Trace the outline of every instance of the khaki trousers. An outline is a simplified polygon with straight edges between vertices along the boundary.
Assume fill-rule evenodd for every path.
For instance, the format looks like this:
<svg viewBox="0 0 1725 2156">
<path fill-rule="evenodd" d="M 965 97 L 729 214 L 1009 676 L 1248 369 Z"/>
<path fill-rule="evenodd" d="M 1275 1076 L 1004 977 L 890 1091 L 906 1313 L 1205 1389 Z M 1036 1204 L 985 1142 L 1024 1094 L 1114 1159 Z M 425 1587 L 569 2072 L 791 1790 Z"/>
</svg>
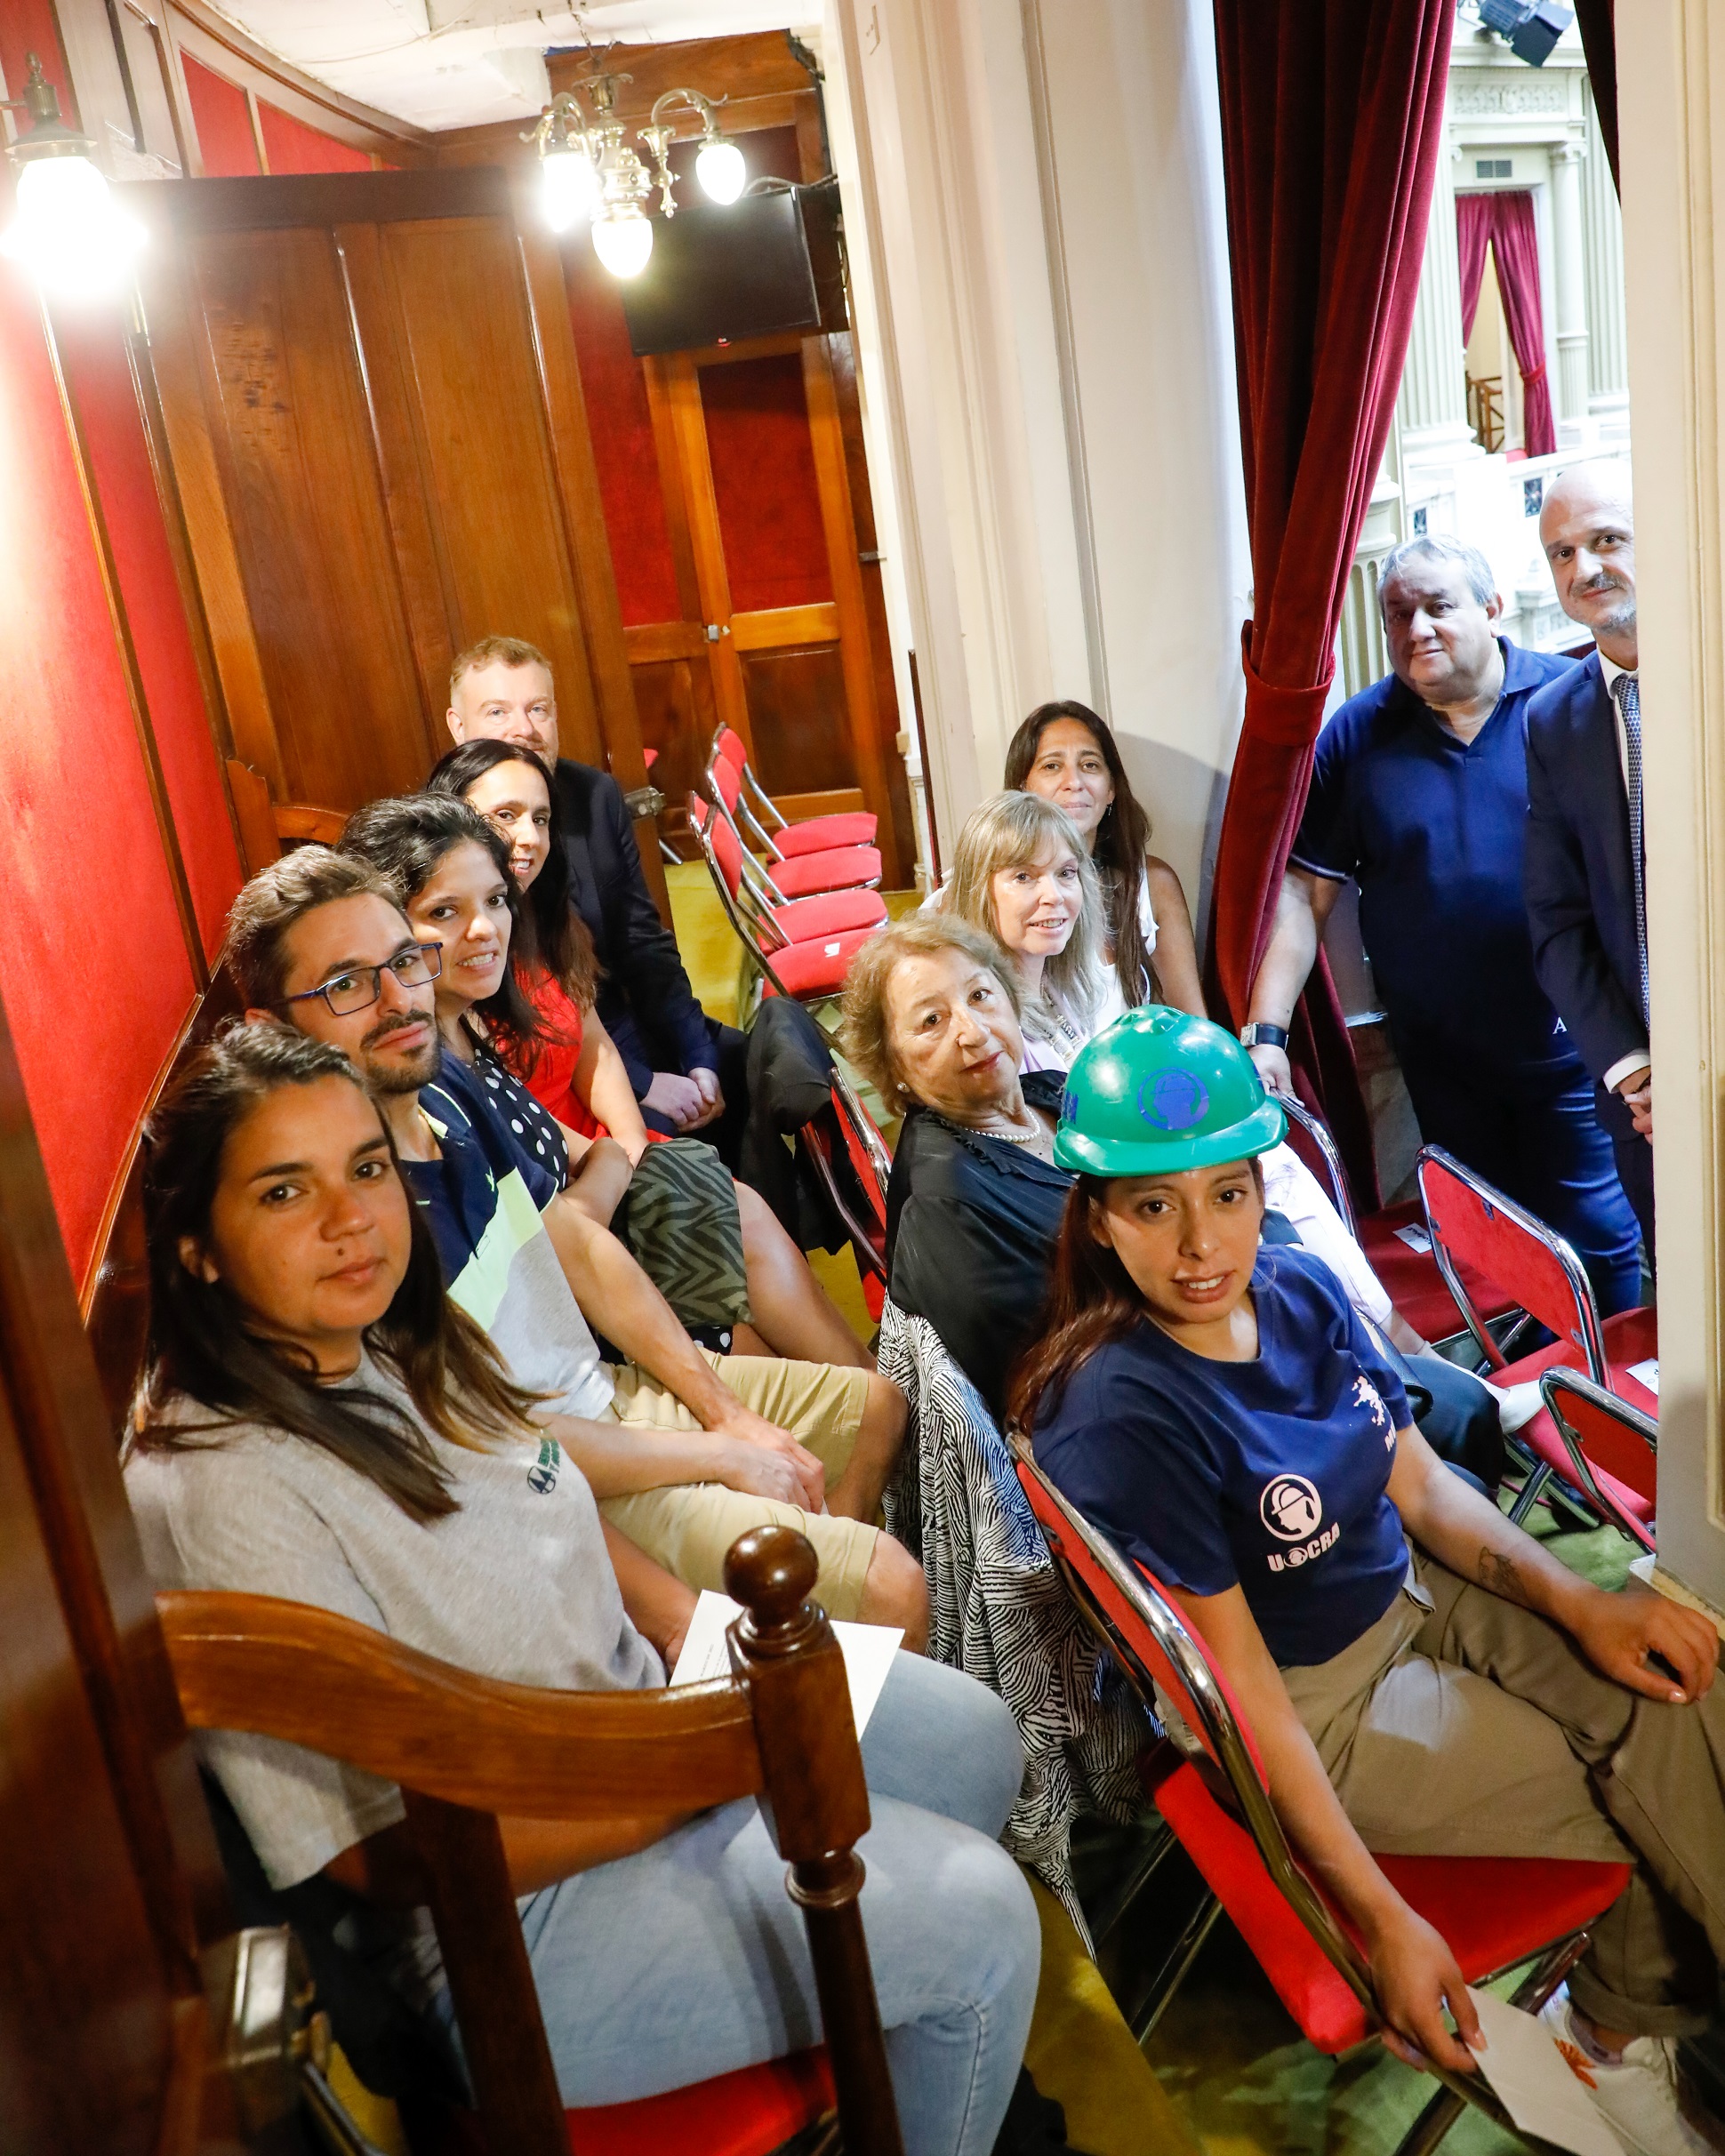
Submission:
<svg viewBox="0 0 1725 2156">
<path fill-rule="evenodd" d="M 816 1589 L 829 1616 L 853 1621 L 860 1615 L 866 1577 L 882 1532 L 871 1525 L 709 1484 L 671 1486 L 603 1500 L 604 1516 L 673 1575 L 692 1588 L 722 1591 L 725 1558 L 736 1538 L 757 1526 L 786 1525 L 802 1532 L 813 1544 L 820 1565 Z M 773 1358 L 721 1357 L 702 1351 L 726 1388 L 753 1411 L 792 1435 L 821 1461 L 831 1480 L 843 1473 L 851 1455 L 867 1404 L 869 1374 L 862 1369 Z M 692 1433 L 700 1427 L 691 1412 L 663 1386 L 631 1365 L 612 1369 L 616 1386 L 613 1412 L 619 1422 Z"/>
<path fill-rule="evenodd" d="M 1595 1672 L 1566 1634 L 1548 1621 L 1472 1584 L 1416 1549 L 1407 1588 L 1375 1626 L 1328 1663 L 1282 1671 L 1289 1695 L 1349 1815 L 1368 1847 L 1385 1854 L 1528 1856 L 1635 1862 L 1633 1881 L 1594 1928 L 1588 1950 L 1569 1981 L 1577 2005 L 1601 2027 L 1640 2034 L 1689 2035 L 1706 2027 L 1716 2008 L 1725 1952 L 1725 1681 L 1697 1704 L 1673 1706 L 1637 1695 Z"/>
</svg>

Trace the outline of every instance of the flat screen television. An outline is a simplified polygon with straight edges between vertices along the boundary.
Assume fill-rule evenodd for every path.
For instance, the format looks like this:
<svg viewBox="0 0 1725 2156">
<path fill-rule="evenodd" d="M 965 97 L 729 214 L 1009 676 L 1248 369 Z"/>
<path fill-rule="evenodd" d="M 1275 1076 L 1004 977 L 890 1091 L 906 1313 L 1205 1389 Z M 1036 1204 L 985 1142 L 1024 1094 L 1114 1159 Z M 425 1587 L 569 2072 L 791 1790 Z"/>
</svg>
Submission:
<svg viewBox="0 0 1725 2156">
<path fill-rule="evenodd" d="M 848 327 L 838 235 L 837 188 L 821 185 L 746 195 L 731 205 L 699 204 L 679 209 L 672 219 L 655 218 L 653 252 L 642 274 L 622 284 L 622 295 L 633 350 L 638 357 L 686 350 L 788 332 L 842 331 Z"/>
</svg>

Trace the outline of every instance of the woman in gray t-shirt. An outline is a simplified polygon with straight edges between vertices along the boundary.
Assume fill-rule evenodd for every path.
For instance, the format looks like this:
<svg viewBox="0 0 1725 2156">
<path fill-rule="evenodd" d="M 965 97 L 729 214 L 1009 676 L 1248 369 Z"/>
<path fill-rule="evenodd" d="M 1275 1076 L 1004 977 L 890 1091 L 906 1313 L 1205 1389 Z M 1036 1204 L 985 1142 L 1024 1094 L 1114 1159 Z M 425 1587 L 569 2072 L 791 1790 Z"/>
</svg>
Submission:
<svg viewBox="0 0 1725 2156">
<path fill-rule="evenodd" d="M 128 1437 L 124 1475 L 157 1585 L 269 1593 L 331 1609 L 485 1676 L 568 1689 L 634 1689 L 662 1684 L 694 1599 L 600 1518 L 584 1478 L 534 1420 L 536 1402 L 509 1383 L 484 1334 L 444 1296 L 436 1254 L 406 1196 L 379 1111 L 341 1052 L 274 1023 L 230 1028 L 199 1058 L 152 1120 L 145 1159 L 152 1301 L 148 1359 Z M 818 2040 L 819 2015 L 802 1928 L 756 1805 L 744 1800 L 685 1820 L 653 1815 L 601 1823 L 502 1822 L 505 1846 L 565 2102 L 575 2106 L 626 2102 L 793 2051 Z M 1018 1791 L 1017 1731 L 994 1695 L 955 1672 L 901 1655 L 862 1743 L 872 1799 L 863 1912 L 910 2156 L 980 2156 L 991 2147 L 1018 2072 L 1038 1975 L 1038 1925 L 1024 1880 L 994 1840 Z M 294 1747 L 248 1735 L 216 1733 L 205 1751 L 276 1887 L 323 1871 L 356 1892 L 386 1898 L 400 1862 L 403 1808 L 395 1787 Z M 405 1991 L 446 2028 L 452 2009 L 424 1924 L 402 1938 L 395 1971 Z"/>
</svg>

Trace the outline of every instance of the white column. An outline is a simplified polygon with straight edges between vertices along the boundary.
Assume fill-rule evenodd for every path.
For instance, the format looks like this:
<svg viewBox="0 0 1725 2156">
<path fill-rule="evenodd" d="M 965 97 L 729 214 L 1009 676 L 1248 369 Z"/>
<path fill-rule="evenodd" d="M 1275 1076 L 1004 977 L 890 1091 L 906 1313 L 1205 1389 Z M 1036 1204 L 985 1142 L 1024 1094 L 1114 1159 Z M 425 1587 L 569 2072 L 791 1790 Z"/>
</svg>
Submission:
<svg viewBox="0 0 1725 2156">
<path fill-rule="evenodd" d="M 1581 447 L 1587 438 L 1589 328 L 1584 268 L 1582 197 L 1582 170 L 1587 153 L 1582 142 L 1561 142 L 1551 148 L 1553 293 L 1557 352 L 1557 381 L 1552 386 L 1559 445 L 1564 447 Z"/>
<path fill-rule="evenodd" d="M 1725 52 L 1714 0 L 1635 0 L 1633 33 L 1617 52 L 1625 167 L 1624 228 L 1627 338 L 1635 424 L 1635 469 L 1652 1039 L 1661 1094 L 1655 1158 L 1658 1205 L 1659 1322 L 1658 1568 L 1725 1612 L 1725 1158 L 1720 1104 L 1725 1087 L 1725 677 L 1719 662 L 1725 642 L 1725 451 L 1716 417 L 1725 404 L 1725 270 L 1715 241 L 1725 227 Z"/>
<path fill-rule="evenodd" d="M 1589 334 L 1587 352 L 1588 409 L 1602 447 L 1628 445 L 1629 431 L 1627 339 L 1624 297 L 1623 224 L 1617 198 L 1600 131 L 1590 87 L 1584 91 L 1586 113 L 1588 153 L 1581 183 L 1585 285 Z"/>
<path fill-rule="evenodd" d="M 1447 130 L 1440 149 L 1426 243 L 1398 405 L 1406 510 L 1410 537 L 1423 509 L 1430 530 L 1447 529 L 1454 524 L 1454 466 L 1483 455 L 1468 424 L 1456 212 L 1451 150 Z"/>
</svg>

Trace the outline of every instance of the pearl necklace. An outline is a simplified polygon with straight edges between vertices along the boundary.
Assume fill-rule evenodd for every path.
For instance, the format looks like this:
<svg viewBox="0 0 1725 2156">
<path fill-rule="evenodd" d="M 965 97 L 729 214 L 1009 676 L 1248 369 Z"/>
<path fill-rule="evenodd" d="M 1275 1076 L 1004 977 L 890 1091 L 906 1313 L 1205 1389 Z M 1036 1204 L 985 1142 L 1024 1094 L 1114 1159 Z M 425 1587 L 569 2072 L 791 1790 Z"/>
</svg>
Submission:
<svg viewBox="0 0 1725 2156">
<path fill-rule="evenodd" d="M 965 1134 L 984 1135 L 1008 1143 L 1021 1145 L 1033 1145 L 1046 1141 L 1050 1135 L 1039 1124 L 1030 1132 L 1008 1132 L 972 1126 L 961 1126 L 943 1116 L 938 1118 L 947 1127 Z"/>
</svg>

